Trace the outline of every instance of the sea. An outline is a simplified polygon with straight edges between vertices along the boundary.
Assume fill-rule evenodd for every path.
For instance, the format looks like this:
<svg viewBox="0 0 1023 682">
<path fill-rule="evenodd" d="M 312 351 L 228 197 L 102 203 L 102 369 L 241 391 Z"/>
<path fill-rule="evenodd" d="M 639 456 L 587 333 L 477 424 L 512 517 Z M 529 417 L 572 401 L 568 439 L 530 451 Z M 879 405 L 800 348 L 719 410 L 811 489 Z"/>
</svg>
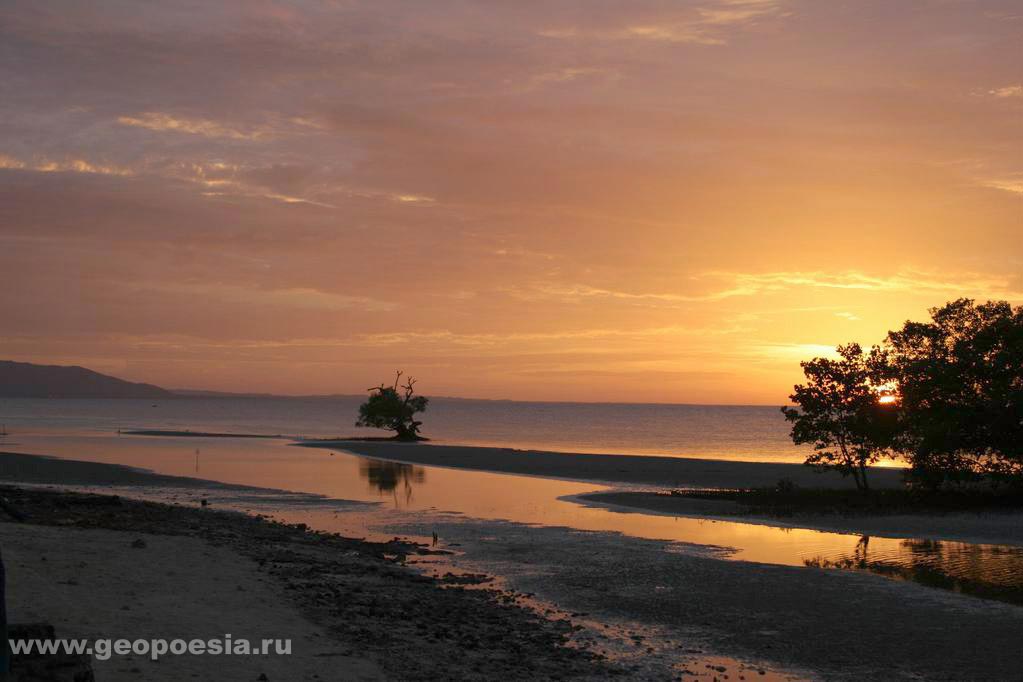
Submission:
<svg viewBox="0 0 1023 682">
<path fill-rule="evenodd" d="M 807 447 L 793 445 L 779 406 L 537 402 L 435 398 L 421 417 L 423 435 L 438 443 L 473 445 L 568 452 L 674 456 L 747 461 L 800 462 L 808 455 Z M 361 396 L 301 398 L 261 397 L 188 397 L 162 400 L 98 399 L 0 399 L 0 433 L 108 433 L 140 429 L 322 437 L 380 436 L 387 433 L 355 426 Z"/>
</svg>

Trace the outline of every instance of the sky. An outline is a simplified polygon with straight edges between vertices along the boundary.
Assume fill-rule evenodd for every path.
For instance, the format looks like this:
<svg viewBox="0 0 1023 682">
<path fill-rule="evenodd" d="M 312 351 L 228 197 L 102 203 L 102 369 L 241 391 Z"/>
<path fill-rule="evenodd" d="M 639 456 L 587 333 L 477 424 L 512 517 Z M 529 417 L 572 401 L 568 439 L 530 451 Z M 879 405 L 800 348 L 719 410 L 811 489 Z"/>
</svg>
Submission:
<svg viewBox="0 0 1023 682">
<path fill-rule="evenodd" d="M 1017 0 L 640 0 L 394 1 L 306 0 L 4 1 L 0 11 L 0 359 L 76 365 L 169 387 L 298 394 L 359 392 L 404 369 L 428 395 L 549 400 L 781 404 L 801 376 L 798 363 L 845 342 L 877 343 L 890 330 L 955 297 L 1023 301 L 1023 8 Z"/>
</svg>

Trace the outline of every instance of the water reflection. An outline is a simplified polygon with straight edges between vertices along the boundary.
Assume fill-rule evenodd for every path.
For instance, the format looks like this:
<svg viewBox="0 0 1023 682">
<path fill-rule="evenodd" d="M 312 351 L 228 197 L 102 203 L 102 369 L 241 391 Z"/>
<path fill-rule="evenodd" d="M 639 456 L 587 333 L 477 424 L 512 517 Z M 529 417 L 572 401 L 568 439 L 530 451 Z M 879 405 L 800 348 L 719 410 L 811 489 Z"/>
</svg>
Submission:
<svg viewBox="0 0 1023 682">
<path fill-rule="evenodd" d="M 283 441 L 248 439 L 209 439 L 105 435 L 96 433 L 55 432 L 22 434 L 4 449 L 97 462 L 125 464 L 169 475 L 194 476 L 200 463 L 202 479 L 318 495 L 327 499 L 377 503 L 387 493 L 401 512 L 453 513 L 470 518 L 619 533 L 635 537 L 679 542 L 678 551 L 699 552 L 718 558 L 773 564 L 863 570 L 983 597 L 1023 604 L 1023 547 L 873 537 L 700 518 L 629 513 L 595 504 L 583 505 L 574 501 L 584 494 L 607 489 L 596 484 L 414 465 L 363 458 L 347 452 L 290 447 Z M 360 535 L 371 534 L 369 516 L 359 518 L 357 528 L 355 515 L 332 509 L 319 519 L 298 519 L 320 529 Z M 273 512 L 284 516 L 310 513 L 283 504 Z"/>
<path fill-rule="evenodd" d="M 413 502 L 413 484 L 420 484 L 425 483 L 425 468 L 403 463 L 371 459 L 361 459 L 359 463 L 359 474 L 381 493 L 392 493 L 396 505 L 400 505 L 398 489 L 401 485 L 401 494 L 405 507 Z"/>
<path fill-rule="evenodd" d="M 1022 553 L 1019 548 L 945 541 L 906 539 L 898 542 L 898 553 L 893 553 L 890 548 L 877 551 L 870 550 L 871 536 L 862 536 L 851 554 L 831 557 L 820 555 L 803 560 L 806 566 L 819 568 L 861 570 L 979 597 L 1023 605 L 1023 585 L 1020 574 Z"/>
</svg>

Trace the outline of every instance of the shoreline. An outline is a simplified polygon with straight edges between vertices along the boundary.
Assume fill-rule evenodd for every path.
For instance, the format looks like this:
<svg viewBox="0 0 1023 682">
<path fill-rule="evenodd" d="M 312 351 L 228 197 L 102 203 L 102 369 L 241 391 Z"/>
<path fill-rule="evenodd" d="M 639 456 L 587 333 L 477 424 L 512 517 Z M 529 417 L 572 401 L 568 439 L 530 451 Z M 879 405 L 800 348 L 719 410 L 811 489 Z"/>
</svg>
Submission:
<svg viewBox="0 0 1023 682">
<path fill-rule="evenodd" d="M 433 454 L 457 448 L 462 459 L 476 456 L 478 448 L 467 446 L 445 446 L 410 444 L 388 444 L 387 453 L 380 452 L 379 443 L 345 443 L 345 448 L 334 442 L 332 449 L 402 464 L 591 483 L 596 487 L 618 486 L 561 498 L 577 505 L 608 509 L 618 513 L 698 518 L 781 528 L 798 528 L 828 532 L 994 545 L 1023 545 L 1023 512 L 1001 511 L 883 514 L 829 514 L 802 512 L 785 517 L 747 511 L 733 501 L 674 497 L 663 494 L 664 484 L 647 483 L 638 485 L 662 487 L 662 492 L 623 489 L 620 481 L 602 481 L 586 475 L 575 458 L 569 455 L 562 466 L 539 473 L 512 460 L 494 458 L 518 452 L 483 448 L 488 460 L 475 462 L 453 461 Z M 46 455 L 0 452 L 0 482 L 34 486 L 55 485 L 117 488 L 121 486 L 191 490 L 204 494 L 220 492 L 274 494 L 293 504 L 327 501 L 356 506 L 374 504 L 330 498 L 315 494 L 157 473 L 125 465 L 74 460 Z M 749 473 L 764 475 L 758 463 L 724 462 L 735 466 L 712 474 L 727 476 L 731 488 L 749 484 Z M 642 475 L 657 474 L 661 465 L 688 468 L 692 460 L 662 458 L 651 469 L 638 472 Z M 613 461 L 642 459 L 633 456 L 579 455 L 583 462 L 592 457 L 609 458 Z M 526 453 L 561 463 L 561 453 Z M 696 474 L 704 473 L 704 464 L 715 465 L 724 461 L 698 460 Z M 805 469 L 802 465 L 767 465 L 771 471 L 778 466 L 794 466 Z M 804 476 L 819 476 L 812 471 L 803 470 Z M 493 462 L 509 464 L 504 471 Z"/>
<path fill-rule="evenodd" d="M 613 490 L 569 496 L 562 498 L 584 506 L 609 509 L 621 513 L 632 513 L 676 517 L 687 517 L 773 527 L 811 530 L 898 539 L 916 539 L 989 545 L 1008 545 L 1023 546 L 1023 511 L 993 511 L 932 513 L 874 514 L 826 514 L 806 512 L 785 516 L 772 516 L 744 511 L 739 504 L 728 501 L 678 498 L 658 493 Z"/>
<path fill-rule="evenodd" d="M 338 440 L 334 441 L 297 441 L 291 446 L 340 450 L 360 456 L 414 465 L 433 466 L 518 475 L 529 475 L 583 482 L 673 487 L 732 488 L 773 486 L 781 479 L 789 479 L 801 487 L 851 489 L 854 483 L 834 472 L 817 472 L 802 464 L 782 462 L 755 462 L 677 457 L 576 453 L 475 446 Z M 873 485 L 878 488 L 893 488 L 901 485 L 902 469 L 875 467 L 870 469 Z"/>
<path fill-rule="evenodd" d="M 346 679 L 468 679 L 485 674 L 507 678 L 605 677 L 622 671 L 590 649 L 570 646 L 576 625 L 567 618 L 548 618 L 529 607 L 525 595 L 488 586 L 488 576 L 427 576 L 407 566 L 411 558 L 451 553 L 397 538 L 388 542 L 370 542 L 242 514 L 133 500 L 115 496 L 1 486 L 0 493 L 29 520 L 18 524 L 0 513 L 0 536 L 4 539 L 11 623 L 31 618 L 55 623 L 58 637 L 133 638 L 143 631 L 150 637 L 206 638 L 224 636 L 216 605 L 231 609 L 236 637 L 295 638 L 293 655 L 275 663 L 262 656 L 251 678 L 273 669 L 281 679 L 331 679 L 341 672 Z M 165 657 L 155 666 L 145 657 L 115 657 L 98 665 L 105 679 L 135 679 L 144 668 L 147 679 L 187 679 L 186 666 L 227 665 L 223 679 L 239 677 L 233 657 Z M 117 579 L 129 564 L 140 564 L 154 570 Z M 149 598 L 161 601 L 156 609 L 134 602 Z M 186 606 L 207 603 L 207 612 L 192 613 Z M 164 616 L 165 611 L 185 608 L 176 621 Z M 111 631 L 134 619 L 131 631 Z M 247 616 L 259 619 L 261 614 L 271 622 L 250 623 Z M 224 590 L 228 601 L 216 599 Z"/>
<path fill-rule="evenodd" d="M 365 542 L 238 513 L 201 508 L 195 499 L 185 506 L 149 503 L 102 495 L 29 489 L 47 519 L 33 518 L 58 534 L 95 529 L 185 536 L 236 552 L 236 561 L 254 561 L 274 592 L 296 603 L 312 624 L 328 629 L 336 651 L 349 652 L 383 668 L 388 679 L 599 678 L 622 673 L 643 675 L 638 666 L 691 662 L 719 652 L 768 668 L 768 676 L 745 679 L 788 679 L 785 673 L 772 678 L 770 671 L 810 671 L 809 679 L 888 679 L 896 666 L 932 679 L 934 671 L 956 671 L 955 679 L 1010 679 L 1019 662 L 1003 655 L 1023 619 L 1022 608 L 857 571 L 839 571 L 725 559 L 701 552 L 673 551 L 675 543 L 604 532 L 579 532 L 562 526 L 538 526 L 498 520 L 396 518 L 387 524 L 387 536 L 426 537 L 434 530 L 457 555 L 430 557 L 431 547 L 404 541 Z M 965 632 L 986 645 L 964 658 L 941 632 Z M 902 628 L 912 646 L 866 629 L 879 615 Z M 870 660 L 848 656 L 848 637 L 851 632 L 868 632 Z M 578 659 L 562 651 L 566 642 L 603 654 L 611 649 L 611 659 Z M 424 576 L 402 563 L 438 567 L 437 558 L 459 575 Z M 620 627 L 633 642 L 624 659 L 606 637 Z M 66 589 L 67 571 L 43 574 L 46 586 Z M 495 575 L 518 592 L 492 589 L 484 576 Z M 69 569 L 76 570 L 80 557 L 55 554 Z M 822 634 L 819 643 L 807 643 L 806 627 Z M 525 670 L 523 657 L 550 668 Z M 35 571 L 52 567 L 35 559 L 27 563 Z M 493 612 L 492 605 L 513 607 L 512 615 Z M 556 611 L 535 611 L 535 597 Z M 90 636 L 61 628 L 58 637 Z M 62 553 L 63 542 L 55 541 L 51 552 Z M 52 607 L 76 612 L 66 601 Z M 138 551 L 121 541 L 122 553 Z M 15 525 L 0 522 L 0 532 Z M 116 591 L 107 601 L 118 605 Z"/>
</svg>

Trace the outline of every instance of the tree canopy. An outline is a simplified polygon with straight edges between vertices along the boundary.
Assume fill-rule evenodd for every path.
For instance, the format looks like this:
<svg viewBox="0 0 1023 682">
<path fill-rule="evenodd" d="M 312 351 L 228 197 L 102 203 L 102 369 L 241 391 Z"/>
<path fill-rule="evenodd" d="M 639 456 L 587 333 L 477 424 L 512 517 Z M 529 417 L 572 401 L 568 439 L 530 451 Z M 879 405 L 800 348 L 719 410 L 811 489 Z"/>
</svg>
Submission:
<svg viewBox="0 0 1023 682">
<path fill-rule="evenodd" d="M 415 395 L 414 387 L 416 380 L 410 376 L 404 385 L 398 385 L 403 373 L 398 370 L 393 386 L 382 385 L 368 389 L 371 394 L 359 409 L 359 417 L 356 423 L 356 427 L 372 427 L 394 431 L 398 440 L 420 440 L 419 431 L 422 422 L 415 419 L 415 415 L 426 410 L 429 398 Z"/>
<path fill-rule="evenodd" d="M 916 470 L 953 478 L 977 474 L 1016 475 L 1023 473 L 1023 309 L 1002 301 L 977 305 L 970 299 L 960 299 L 931 310 L 931 322 L 906 322 L 901 330 L 890 332 L 884 345 L 884 368 L 888 379 L 897 384 L 905 420 L 898 444 Z"/>
<path fill-rule="evenodd" d="M 930 322 L 907 321 L 900 330 L 889 332 L 883 344 L 865 354 L 857 343 L 838 347 L 839 360 L 817 358 L 802 364 L 808 383 L 796 386 L 791 398 L 796 407 L 781 408 L 792 425 L 791 436 L 795 444 L 812 443 L 815 451 L 806 459 L 806 464 L 833 468 L 856 477 L 858 487 L 866 488 L 866 467 L 887 452 L 906 460 L 916 481 L 932 486 L 980 479 L 1023 483 L 1023 308 L 1001 301 L 978 304 L 969 299 L 960 299 L 930 310 Z"/>
<path fill-rule="evenodd" d="M 891 405 L 882 402 L 877 382 L 879 353 L 876 349 L 867 355 L 857 343 L 838 347 L 839 360 L 817 358 L 801 363 L 807 382 L 796 386 L 790 398 L 799 408 L 782 407 L 785 418 L 792 423 L 791 438 L 797 444 L 812 444 L 814 452 L 806 458 L 806 463 L 823 469 L 834 468 L 845 476 L 852 475 L 859 490 L 868 490 L 867 467 L 880 459 L 890 449 L 895 430 L 895 411 Z"/>
</svg>

